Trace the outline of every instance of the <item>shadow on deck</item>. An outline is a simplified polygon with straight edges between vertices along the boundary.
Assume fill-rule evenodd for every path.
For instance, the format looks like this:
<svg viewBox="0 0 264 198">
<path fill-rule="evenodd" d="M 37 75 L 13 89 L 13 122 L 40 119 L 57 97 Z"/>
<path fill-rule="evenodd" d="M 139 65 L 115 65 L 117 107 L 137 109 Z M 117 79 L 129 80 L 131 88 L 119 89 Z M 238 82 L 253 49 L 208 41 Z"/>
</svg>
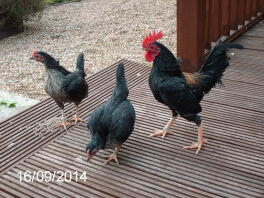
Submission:
<svg viewBox="0 0 264 198">
<path fill-rule="evenodd" d="M 205 98 L 202 104 L 206 130 L 205 135 L 209 140 L 197 157 L 194 151 L 186 151 L 181 148 L 196 140 L 196 128 L 193 124 L 182 119 L 178 119 L 172 130 L 175 135 L 168 135 L 164 141 L 159 138 L 149 138 L 148 135 L 156 128 L 162 128 L 170 116 L 170 111 L 164 106 L 155 101 L 149 89 L 147 81 L 150 68 L 144 65 L 122 60 L 125 65 L 127 80 L 129 84 L 130 93 L 129 97 L 135 107 L 137 115 L 137 120 L 134 133 L 125 144 L 126 148 L 119 153 L 119 164 L 104 165 L 104 157 L 112 151 L 101 151 L 90 163 L 86 162 L 85 148 L 88 138 L 86 124 L 80 124 L 70 129 L 68 135 L 58 129 L 48 131 L 45 123 L 59 115 L 60 110 L 50 98 L 5 121 L 0 124 L 1 145 L 0 170 L 0 197 L 123 197 L 249 197 L 264 197 L 264 102 L 264 69 L 263 65 L 264 49 L 264 23 L 260 23 L 235 41 L 244 45 L 246 49 L 232 51 L 236 54 L 232 57 L 230 68 L 226 71 L 224 80 L 225 86 L 213 89 Z M 80 106 L 82 118 L 86 118 L 95 107 L 103 102 L 110 96 L 114 81 L 116 63 L 87 79 L 90 87 L 89 97 Z M 74 175 L 70 182 L 57 182 L 59 174 L 54 175 L 54 182 L 37 182 L 35 177 L 34 182 L 20 181 L 19 172 L 32 171 L 43 171 L 60 171 L 80 172 L 77 181 Z M 66 112 L 68 117 L 73 115 L 74 109 L 72 105 L 67 105 Z M 86 172 L 87 181 L 80 179 L 80 173 Z"/>
</svg>

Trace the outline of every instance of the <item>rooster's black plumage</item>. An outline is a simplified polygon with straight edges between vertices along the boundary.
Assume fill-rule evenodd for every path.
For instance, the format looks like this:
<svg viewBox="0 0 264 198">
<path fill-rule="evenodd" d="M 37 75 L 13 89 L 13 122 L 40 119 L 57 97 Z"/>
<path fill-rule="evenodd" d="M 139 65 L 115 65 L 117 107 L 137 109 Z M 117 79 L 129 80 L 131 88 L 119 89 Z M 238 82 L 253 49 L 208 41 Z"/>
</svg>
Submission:
<svg viewBox="0 0 264 198">
<path fill-rule="evenodd" d="M 198 115 L 202 110 L 200 103 L 204 95 L 210 91 L 217 83 L 221 83 L 221 79 L 225 70 L 229 65 L 229 60 L 226 53 L 229 48 L 236 48 L 241 49 L 244 47 L 239 44 L 227 43 L 218 45 L 212 49 L 211 53 L 208 56 L 200 71 L 196 73 L 185 73 L 181 71 L 180 66 L 181 61 L 174 56 L 164 45 L 156 41 L 151 40 L 151 37 L 162 37 L 161 33 L 155 34 L 151 34 L 142 42 L 146 51 L 146 60 L 150 62 L 153 61 L 153 66 L 149 78 L 149 86 L 156 100 L 169 107 L 172 112 L 172 117 L 162 131 L 153 134 L 152 136 L 162 135 L 163 139 L 167 133 L 172 133 L 168 130 L 179 115 L 187 120 L 195 123 L 198 127 L 198 143 L 186 148 L 188 149 L 197 148 L 197 154 L 201 148 L 202 143 L 206 141 L 203 137 L 203 129 L 202 118 Z"/>
</svg>

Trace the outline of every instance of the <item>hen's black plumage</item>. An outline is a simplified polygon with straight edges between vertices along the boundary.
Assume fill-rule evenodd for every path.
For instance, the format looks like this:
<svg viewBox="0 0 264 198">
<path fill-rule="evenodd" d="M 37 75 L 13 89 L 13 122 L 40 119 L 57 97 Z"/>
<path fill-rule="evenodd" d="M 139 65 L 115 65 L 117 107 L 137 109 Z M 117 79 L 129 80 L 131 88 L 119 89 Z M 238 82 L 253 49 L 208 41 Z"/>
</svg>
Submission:
<svg viewBox="0 0 264 198">
<path fill-rule="evenodd" d="M 76 67 L 74 72 L 71 72 L 62 67 L 58 61 L 48 54 L 42 51 L 35 52 L 33 54 L 31 59 L 35 60 L 44 64 L 45 66 L 46 74 L 45 78 L 44 87 L 45 91 L 51 96 L 62 110 L 62 115 L 64 118 L 64 113 L 63 111 L 64 107 L 64 103 L 74 103 L 76 106 L 76 116 L 72 120 L 76 121 L 82 121 L 78 116 L 78 106 L 84 98 L 88 97 L 88 86 L 85 80 L 84 63 L 84 55 L 80 54 L 77 59 Z M 66 128 L 66 123 L 63 121 L 62 125 Z"/>
<path fill-rule="evenodd" d="M 128 138 L 131 134 L 134 129 L 135 117 L 135 112 L 133 107 L 131 103 L 127 98 L 129 93 L 124 73 L 124 68 L 123 64 L 119 64 L 117 68 L 116 75 L 116 84 L 113 90 L 112 95 L 106 102 L 96 108 L 92 113 L 88 120 L 87 125 L 90 131 L 91 140 L 89 144 L 87 145 L 86 150 L 88 157 L 88 161 L 97 152 L 101 149 L 115 148 L 115 151 L 108 159 L 107 163 L 113 159 L 118 163 L 116 155 L 120 147 Z"/>
<path fill-rule="evenodd" d="M 209 92 L 217 83 L 221 83 L 221 79 L 225 70 L 229 65 L 228 58 L 225 52 L 230 48 L 236 48 L 243 49 L 242 45 L 229 43 L 225 44 L 221 44 L 215 47 L 208 56 L 201 70 L 196 73 L 185 73 L 180 70 L 180 61 L 162 44 L 158 42 L 154 42 L 150 44 L 152 47 L 149 52 L 147 47 L 146 51 L 151 54 L 153 47 L 160 52 L 155 56 L 152 69 L 149 78 L 149 86 L 156 100 L 170 108 L 172 112 L 172 117 L 171 119 L 161 132 L 155 133 L 152 136 L 162 135 L 164 137 L 167 133 L 171 133 L 169 129 L 178 115 L 179 115 L 189 121 L 195 122 L 199 127 L 198 132 L 199 134 L 198 143 L 189 147 L 184 147 L 188 149 L 198 148 L 197 153 L 198 153 L 201 147 L 202 143 L 206 141 L 202 137 L 202 119 L 198 114 L 201 110 L 200 102 L 205 94 Z"/>
</svg>

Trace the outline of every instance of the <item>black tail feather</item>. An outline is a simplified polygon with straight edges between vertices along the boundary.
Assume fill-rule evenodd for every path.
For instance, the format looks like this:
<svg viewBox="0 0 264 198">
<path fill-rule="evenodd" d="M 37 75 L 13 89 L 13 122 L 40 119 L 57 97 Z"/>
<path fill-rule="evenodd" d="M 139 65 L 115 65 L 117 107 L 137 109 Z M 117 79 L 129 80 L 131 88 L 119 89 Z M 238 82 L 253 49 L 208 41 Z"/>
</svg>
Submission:
<svg viewBox="0 0 264 198">
<path fill-rule="evenodd" d="M 125 75 L 124 66 L 121 62 L 120 64 L 118 64 L 116 72 L 116 80 L 117 82 L 125 80 Z"/>
<path fill-rule="evenodd" d="M 232 48 L 243 49 L 243 46 L 239 44 L 231 43 L 223 43 L 225 44 L 220 44 L 213 48 L 213 49 L 208 56 L 205 62 L 200 71 L 202 78 L 200 82 L 203 90 L 207 94 L 211 89 L 213 87 L 217 84 L 221 84 L 222 83 L 221 79 L 223 75 L 224 72 L 229 65 L 229 58 L 226 53 L 229 48 Z"/>
<path fill-rule="evenodd" d="M 83 77 L 86 76 L 84 69 L 84 54 L 83 53 L 79 54 L 79 55 L 77 59 L 76 67 L 76 71 L 78 71 Z"/>
<path fill-rule="evenodd" d="M 117 66 L 116 75 L 116 85 L 113 91 L 113 94 L 112 95 L 116 97 L 120 97 L 121 98 L 126 99 L 129 93 L 125 77 L 124 65 L 121 63 Z"/>
</svg>

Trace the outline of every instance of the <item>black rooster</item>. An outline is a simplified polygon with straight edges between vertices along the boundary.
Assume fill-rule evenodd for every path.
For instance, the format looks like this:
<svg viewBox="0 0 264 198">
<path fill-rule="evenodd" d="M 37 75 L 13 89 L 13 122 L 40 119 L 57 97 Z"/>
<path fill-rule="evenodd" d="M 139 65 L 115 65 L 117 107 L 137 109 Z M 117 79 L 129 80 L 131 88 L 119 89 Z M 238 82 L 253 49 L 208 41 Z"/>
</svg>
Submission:
<svg viewBox="0 0 264 198">
<path fill-rule="evenodd" d="M 47 94 L 51 96 L 62 110 L 62 122 L 60 125 L 64 127 L 67 132 L 67 128 L 66 126 L 71 123 L 65 122 L 64 113 L 64 103 L 74 103 L 76 107 L 76 115 L 69 121 L 75 121 L 75 125 L 79 121 L 85 122 L 79 118 L 78 107 L 82 100 L 88 96 L 88 86 L 85 80 L 86 75 L 84 71 L 84 55 L 80 54 L 77 59 L 76 68 L 74 72 L 71 72 L 62 67 L 59 63 L 59 61 L 56 61 L 53 57 L 46 53 L 42 51 L 33 51 L 31 59 L 42 63 L 45 65 L 46 75 L 44 84 L 44 88 Z"/>
<path fill-rule="evenodd" d="M 88 120 L 87 126 L 90 131 L 91 140 L 90 141 L 86 148 L 87 156 L 87 162 L 101 149 L 105 149 L 114 148 L 114 153 L 109 156 L 106 164 L 113 160 L 115 160 L 118 164 L 117 154 L 120 149 L 122 144 L 126 141 L 134 130 L 135 117 L 135 113 L 132 103 L 127 99 L 129 92 L 124 73 L 124 68 L 123 64 L 119 64 L 117 68 L 116 75 L 116 85 L 113 90 L 112 95 L 106 102 L 99 106 L 93 111 Z"/>
<path fill-rule="evenodd" d="M 221 79 L 225 70 L 229 65 L 228 58 L 226 52 L 229 48 L 235 48 L 242 49 L 243 46 L 231 43 L 221 44 L 213 48 L 211 52 L 208 56 L 200 71 L 196 73 L 185 73 L 180 71 L 180 60 L 175 57 L 164 45 L 155 41 L 163 37 L 162 32 L 156 33 L 155 32 L 149 34 L 142 43 L 143 48 L 146 50 L 145 59 L 150 62 L 154 61 L 149 78 L 149 86 L 156 100 L 170 108 L 172 112 L 172 117 L 164 128 L 164 129 L 149 136 L 162 136 L 163 139 L 166 134 L 170 134 L 170 128 L 178 116 L 179 115 L 187 120 L 195 123 L 198 127 L 198 142 L 191 146 L 183 147 L 186 149 L 197 149 L 196 155 L 200 150 L 203 144 L 206 140 L 203 137 L 203 124 L 201 116 L 197 115 L 202 111 L 200 104 L 199 104 L 205 94 L 209 92 L 217 83 L 221 83 Z"/>
</svg>

